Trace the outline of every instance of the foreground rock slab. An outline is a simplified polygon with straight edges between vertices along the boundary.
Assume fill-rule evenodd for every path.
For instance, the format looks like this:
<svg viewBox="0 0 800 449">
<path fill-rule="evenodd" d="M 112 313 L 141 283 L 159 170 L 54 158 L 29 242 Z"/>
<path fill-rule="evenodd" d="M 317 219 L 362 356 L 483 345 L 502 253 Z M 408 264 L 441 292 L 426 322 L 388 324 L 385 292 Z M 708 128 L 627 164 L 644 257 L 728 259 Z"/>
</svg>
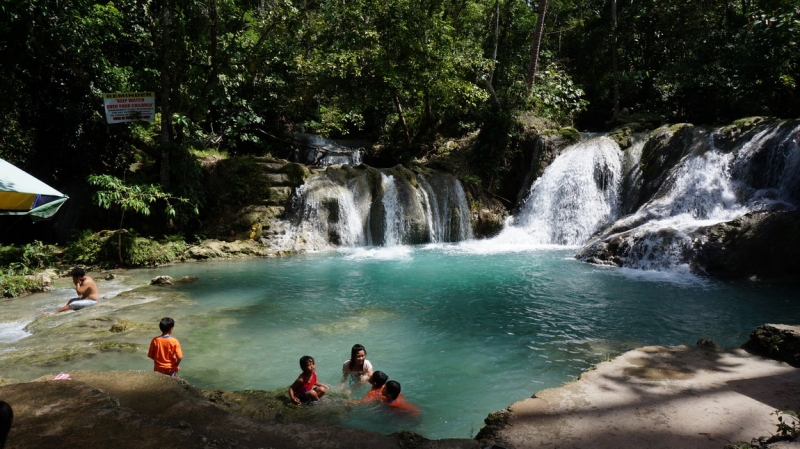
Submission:
<svg viewBox="0 0 800 449">
<path fill-rule="evenodd" d="M 8 448 L 76 448 L 80 447 L 149 448 L 224 448 L 233 449 L 256 448 L 342 448 L 365 447 L 375 448 L 474 449 L 478 447 L 475 440 L 453 440 L 431 441 L 414 434 L 396 434 L 385 436 L 371 432 L 325 426 L 314 426 L 297 423 L 281 423 L 252 419 L 226 412 L 205 400 L 196 388 L 183 381 L 148 371 L 78 371 L 69 373 L 72 380 L 52 380 L 54 375 L 32 382 L 0 386 L 0 396 L 14 408 L 14 421 L 8 439 Z"/>
<path fill-rule="evenodd" d="M 599 364 L 596 369 L 582 374 L 579 380 L 561 387 L 541 391 L 531 398 L 513 404 L 505 411 L 494 415 L 493 423 L 478 436 L 510 448 L 577 448 L 608 449 L 643 448 L 720 449 L 729 443 L 750 442 L 752 438 L 771 435 L 776 432 L 777 417 L 770 414 L 777 410 L 800 410 L 800 370 L 783 363 L 753 355 L 742 350 L 723 351 L 695 346 L 645 347 L 625 353 L 612 361 Z"/>
</svg>

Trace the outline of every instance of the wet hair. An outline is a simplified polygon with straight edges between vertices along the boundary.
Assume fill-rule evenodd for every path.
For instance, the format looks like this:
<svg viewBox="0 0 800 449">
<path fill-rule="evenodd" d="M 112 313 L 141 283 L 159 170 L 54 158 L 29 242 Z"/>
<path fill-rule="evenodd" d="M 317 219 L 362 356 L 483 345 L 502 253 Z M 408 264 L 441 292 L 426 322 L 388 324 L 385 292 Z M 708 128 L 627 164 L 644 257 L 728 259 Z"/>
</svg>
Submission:
<svg viewBox="0 0 800 449">
<path fill-rule="evenodd" d="M 85 272 L 82 268 L 77 267 L 73 269 L 71 274 L 73 278 L 74 277 L 80 277 L 78 278 L 84 277 L 86 273 Z"/>
<path fill-rule="evenodd" d="M 164 333 L 168 332 L 169 330 L 173 328 L 175 323 L 173 319 L 168 317 L 164 317 L 161 321 L 160 320 L 159 327 L 163 334 Z"/>
<path fill-rule="evenodd" d="M 364 351 L 366 357 L 366 350 L 364 346 L 360 344 L 356 344 L 352 347 L 351 351 L 351 355 L 350 359 L 349 368 L 351 370 L 353 370 L 355 364 L 355 360 L 356 356 L 359 351 Z"/>
<path fill-rule="evenodd" d="M 401 391 L 401 386 L 399 382 L 392 380 L 385 383 L 385 391 L 388 396 L 392 398 L 392 400 L 396 399 L 399 395 Z"/>
<path fill-rule="evenodd" d="M 387 383 L 388 379 L 388 377 L 384 372 L 380 371 L 375 371 L 372 375 L 372 379 L 374 387 L 381 387 Z"/>
<path fill-rule="evenodd" d="M 299 363 L 302 370 L 305 370 L 306 366 L 309 361 L 314 361 L 314 358 L 310 356 L 305 355 L 300 358 L 300 359 Z"/>
<path fill-rule="evenodd" d="M 6 438 L 10 430 L 13 420 L 13 411 L 10 405 L 4 401 L 0 401 L 0 449 L 5 448 Z"/>
</svg>

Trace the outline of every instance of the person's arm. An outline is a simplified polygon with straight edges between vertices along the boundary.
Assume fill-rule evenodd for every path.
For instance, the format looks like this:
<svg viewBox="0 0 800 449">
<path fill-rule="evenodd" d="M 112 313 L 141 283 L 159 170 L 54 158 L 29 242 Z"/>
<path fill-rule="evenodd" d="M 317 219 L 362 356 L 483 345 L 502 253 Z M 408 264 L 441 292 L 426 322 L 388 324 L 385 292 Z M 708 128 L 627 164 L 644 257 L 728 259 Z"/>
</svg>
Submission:
<svg viewBox="0 0 800 449">
<path fill-rule="evenodd" d="M 85 276 L 84 278 L 79 278 L 75 283 L 75 287 L 77 295 L 82 297 L 84 293 L 89 288 L 88 284 L 84 285 L 85 280 Z"/>
<path fill-rule="evenodd" d="M 296 405 L 301 405 L 301 403 L 300 399 L 295 396 L 294 388 L 296 384 L 297 385 L 302 386 L 303 383 L 301 378 L 298 378 L 293 384 L 289 386 L 288 391 L 289 396 L 293 403 L 298 404 Z"/>
<path fill-rule="evenodd" d="M 148 358 L 155 359 L 156 353 L 156 347 L 155 340 L 151 340 L 151 343 L 148 352 Z"/>
<path fill-rule="evenodd" d="M 347 382 L 348 378 L 349 364 L 349 360 L 343 364 L 342 371 L 342 376 L 340 385 L 339 390 L 343 390 Z"/>
<path fill-rule="evenodd" d="M 358 384 L 360 385 L 368 381 L 371 377 L 373 373 L 373 368 L 371 364 L 372 363 L 365 359 L 364 364 L 364 369 L 365 373 L 360 376 L 359 382 Z"/>
<path fill-rule="evenodd" d="M 179 364 L 180 364 L 183 357 L 182 350 L 180 345 L 179 342 L 176 346 L 175 352 L 175 356 L 174 356 L 176 361 L 175 364 L 176 371 L 180 371 Z"/>
<path fill-rule="evenodd" d="M 88 277 L 82 277 L 76 284 L 76 292 L 80 297 L 84 298 L 88 298 L 92 293 L 97 292 L 97 287 L 96 282 L 92 279 Z"/>
</svg>

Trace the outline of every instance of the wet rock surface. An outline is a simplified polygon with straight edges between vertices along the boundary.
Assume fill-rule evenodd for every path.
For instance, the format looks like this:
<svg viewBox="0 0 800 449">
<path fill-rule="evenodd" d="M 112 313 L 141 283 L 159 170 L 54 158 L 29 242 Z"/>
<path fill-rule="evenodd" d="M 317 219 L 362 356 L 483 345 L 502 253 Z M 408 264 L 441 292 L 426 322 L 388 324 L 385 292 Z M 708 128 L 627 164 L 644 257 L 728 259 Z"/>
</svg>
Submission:
<svg viewBox="0 0 800 449">
<path fill-rule="evenodd" d="M 800 251 L 800 211 L 752 212 L 738 219 L 697 230 L 697 234 L 693 264 L 696 271 L 719 277 L 748 277 L 755 276 L 759 279 L 796 279 L 800 273 L 800 261 L 797 256 Z"/>
<path fill-rule="evenodd" d="M 385 436 L 370 432 L 324 426 L 311 426 L 299 423 L 277 423 L 273 421 L 253 419 L 224 411 L 205 398 L 204 393 L 181 380 L 148 371 L 79 371 L 70 373 L 71 380 L 51 380 L 55 375 L 47 376 L 32 382 L 1 386 L 0 394 L 14 409 L 14 421 L 8 440 L 8 448 L 108 447 L 129 448 L 344 448 L 357 447 L 392 448 L 477 448 L 477 442 L 470 440 L 431 441 L 411 434 L 396 434 Z"/>
</svg>

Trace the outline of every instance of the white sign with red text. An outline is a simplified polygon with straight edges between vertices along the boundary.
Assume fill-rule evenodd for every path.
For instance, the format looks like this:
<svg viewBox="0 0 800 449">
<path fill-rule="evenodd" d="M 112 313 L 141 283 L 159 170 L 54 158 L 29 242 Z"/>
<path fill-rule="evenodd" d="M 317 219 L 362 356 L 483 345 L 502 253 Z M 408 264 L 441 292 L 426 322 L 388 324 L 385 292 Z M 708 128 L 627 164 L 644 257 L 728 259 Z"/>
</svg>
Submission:
<svg viewBox="0 0 800 449">
<path fill-rule="evenodd" d="M 106 117 L 109 124 L 130 122 L 135 121 L 152 121 L 155 116 L 155 97 L 154 92 L 129 92 L 127 93 L 107 93 L 103 94 Z"/>
</svg>

